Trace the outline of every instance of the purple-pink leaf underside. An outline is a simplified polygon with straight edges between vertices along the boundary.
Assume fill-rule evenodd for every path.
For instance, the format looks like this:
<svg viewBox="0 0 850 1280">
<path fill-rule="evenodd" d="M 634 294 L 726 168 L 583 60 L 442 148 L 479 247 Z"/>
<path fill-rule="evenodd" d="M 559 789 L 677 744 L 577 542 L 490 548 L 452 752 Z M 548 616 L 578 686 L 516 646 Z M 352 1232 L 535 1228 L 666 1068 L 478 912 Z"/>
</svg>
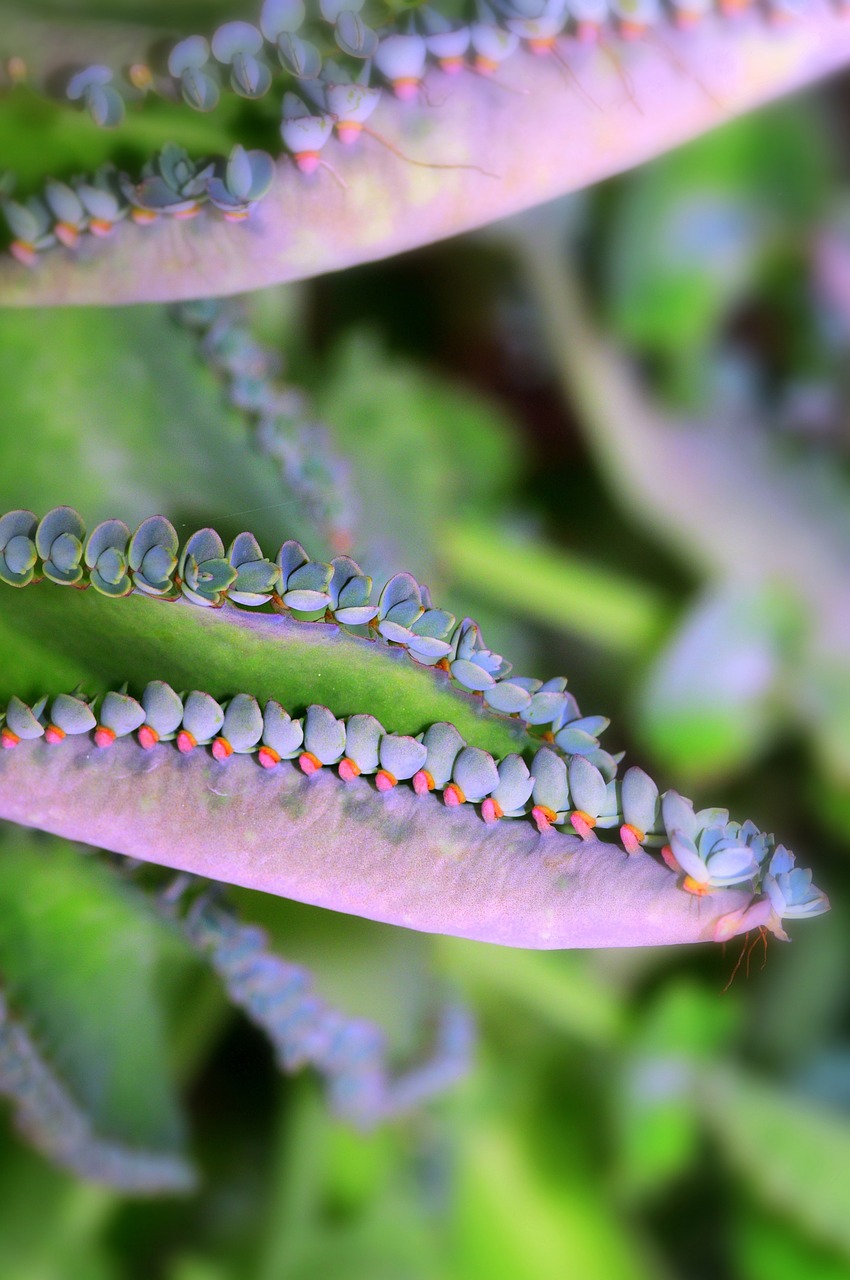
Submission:
<svg viewBox="0 0 850 1280">
<path fill-rule="evenodd" d="M 432 72 L 427 83 L 427 100 L 405 105 L 385 96 L 369 126 L 409 156 L 441 165 L 474 165 L 483 170 L 414 167 L 365 133 L 352 149 L 333 142 L 321 153 L 329 165 L 307 179 L 285 158 L 279 162 L 276 182 L 246 224 L 231 225 L 210 209 L 188 222 L 163 218 L 150 228 L 123 223 L 108 242 L 85 237 L 76 253 L 58 249 L 44 254 L 33 271 L 11 261 L 0 264 L 0 303 L 36 304 L 156 301 L 231 293 L 310 276 L 383 257 L 462 232 L 587 185 L 642 162 L 760 104 L 832 72 L 850 60 L 850 25 L 835 8 L 813 1 L 800 21 L 773 26 L 756 11 L 735 19 L 710 18 L 693 32 L 662 30 L 636 42 L 586 47 L 565 43 L 562 61 L 519 53 L 492 80 L 469 72 L 453 80 Z"/>
<path fill-rule="evenodd" d="M 698 900 L 680 889 L 676 876 L 647 853 L 628 856 L 617 846 L 551 831 L 539 836 L 529 821 L 506 819 L 488 827 L 470 805 L 449 811 L 434 795 L 419 796 L 403 785 L 381 796 L 363 778 L 345 784 L 329 768 L 307 779 L 290 763 L 268 773 L 243 756 L 221 765 L 199 751 L 185 758 L 167 747 L 149 754 L 127 739 L 102 752 L 86 740 L 68 740 L 59 747 L 28 741 L 0 758 L 0 817 L 114 851 L 206 877 L 409 928 L 512 946 L 543 949 L 661 945 L 711 940 L 718 918 L 746 906 L 750 894 L 726 889 Z"/>
</svg>

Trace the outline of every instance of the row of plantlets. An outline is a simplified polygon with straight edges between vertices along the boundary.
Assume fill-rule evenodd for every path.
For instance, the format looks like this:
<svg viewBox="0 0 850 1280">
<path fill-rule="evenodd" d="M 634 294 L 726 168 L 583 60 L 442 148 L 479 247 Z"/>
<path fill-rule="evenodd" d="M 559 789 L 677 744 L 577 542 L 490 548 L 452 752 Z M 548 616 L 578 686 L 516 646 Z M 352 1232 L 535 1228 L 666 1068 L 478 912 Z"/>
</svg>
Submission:
<svg viewBox="0 0 850 1280">
<path fill-rule="evenodd" d="M 667 25 L 690 29 L 715 12 L 723 21 L 737 18 L 754 0 L 672 0 L 533 0 L 474 0 L 445 15 L 433 5 L 420 4 L 404 16 L 365 11 L 366 0 L 321 0 L 317 12 L 309 13 L 303 0 L 265 0 L 257 25 L 240 20 L 223 23 L 210 37 L 191 35 L 173 44 L 159 68 L 140 60 L 121 72 L 102 63 L 75 70 L 65 85 L 65 100 L 82 106 L 99 126 L 116 129 L 124 119 L 128 101 L 140 106 L 149 94 L 180 102 L 199 112 L 214 111 L 224 90 L 249 100 L 260 100 L 273 90 L 279 97 L 278 127 L 284 151 L 302 174 L 313 174 L 322 164 L 332 138 L 348 148 L 365 134 L 390 146 L 368 123 L 387 91 L 400 100 L 429 102 L 424 83 L 429 65 L 450 77 L 466 70 L 490 77 L 521 48 L 562 61 L 570 45 L 650 38 Z M 181 219 L 195 217 L 204 205 L 213 205 L 228 221 L 243 221 L 270 190 L 277 169 L 271 154 L 237 144 L 228 157 L 194 159 L 182 148 L 170 142 L 133 178 L 108 164 L 93 175 L 66 182 L 48 180 L 41 195 L 18 201 L 12 198 L 12 176 L 0 188 L 0 204 L 11 234 L 11 252 L 22 264 L 33 265 L 42 251 L 58 244 L 75 250 L 83 234 L 106 237 L 125 216 L 144 226 L 166 214 Z M 778 23 L 801 18 L 805 9 L 799 0 L 768 0 L 767 16 Z M 28 70 L 23 59 L 12 57 L 6 61 L 12 80 L 27 81 Z M 628 77 L 611 52 L 629 93 Z M 436 169 L 473 166 L 432 164 Z M 425 160 L 401 156 L 411 163 L 428 164 Z"/>
<path fill-rule="evenodd" d="M 248 692 L 222 702 L 197 689 L 181 695 L 163 681 L 150 682 L 138 700 L 123 690 L 108 692 L 98 704 L 75 692 L 30 704 L 13 697 L 3 712 L 2 745 L 12 750 L 25 740 L 42 739 L 47 749 L 75 736 L 91 734 L 100 750 L 133 733 L 145 751 L 169 742 L 184 756 L 206 746 L 222 765 L 234 755 L 252 755 L 268 771 L 291 759 L 309 777 L 333 765 L 346 783 L 370 776 L 381 793 L 407 782 L 417 794 L 437 791 L 449 808 L 477 804 L 486 824 L 505 818 L 529 818 L 542 835 L 554 826 L 587 840 L 604 830 L 616 830 L 630 855 L 657 846 L 684 890 L 698 896 L 736 885 L 753 893 L 751 924 L 766 925 L 782 936 L 781 919 L 817 915 L 828 908 L 827 899 L 785 848 L 751 822 L 731 822 L 725 809 L 694 810 L 692 803 L 671 790 L 662 795 L 649 775 L 634 766 L 618 777 L 621 758 L 602 750 L 597 737 L 609 722 L 602 716 L 583 717 L 563 678 L 545 681 L 512 675 L 510 664 L 486 648 L 476 623 L 434 608 L 426 589 L 405 573 L 394 576 L 374 600 L 371 581 L 348 556 L 325 563 L 311 561 L 299 543 L 285 542 L 274 561 L 265 558 L 252 535 L 241 533 L 226 550 L 214 530 L 200 530 L 180 548 L 175 529 L 161 516 L 149 518 L 133 534 L 118 520 L 103 522 L 88 538 L 81 517 L 69 508 L 57 508 L 39 521 L 31 511 L 13 511 L 0 519 L 0 575 L 9 585 L 28 586 L 43 577 L 65 586 L 91 586 L 106 597 L 133 593 L 206 607 L 272 608 L 306 624 L 330 624 L 386 646 L 401 649 L 421 665 L 440 668 L 457 688 L 479 697 L 490 712 L 519 721 L 526 733 L 523 749 L 500 758 L 467 742 L 453 724 L 439 721 L 416 735 L 392 734 L 371 713 L 338 717 L 326 706 L 314 702 L 299 719 L 272 699 L 263 706 Z"/>
<path fill-rule="evenodd" d="M 298 387 L 280 382 L 278 356 L 254 338 L 238 304 L 212 299 L 176 304 L 171 313 L 175 321 L 197 336 L 200 356 L 222 381 L 226 398 L 231 407 L 247 418 L 252 442 L 258 451 L 278 467 L 286 487 L 301 499 L 332 549 L 344 551 L 351 546 L 355 504 L 351 490 L 349 468 L 337 451 L 331 429 L 313 416 L 307 397 Z"/>
</svg>

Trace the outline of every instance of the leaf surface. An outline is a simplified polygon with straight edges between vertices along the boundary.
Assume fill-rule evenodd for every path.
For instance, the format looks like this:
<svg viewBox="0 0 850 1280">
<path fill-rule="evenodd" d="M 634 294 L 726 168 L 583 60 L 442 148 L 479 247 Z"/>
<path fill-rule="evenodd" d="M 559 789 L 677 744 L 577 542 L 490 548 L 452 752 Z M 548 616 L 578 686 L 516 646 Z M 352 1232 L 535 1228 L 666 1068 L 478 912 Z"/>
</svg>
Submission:
<svg viewBox="0 0 850 1280">
<path fill-rule="evenodd" d="M 402 785 L 381 796 L 363 778 L 345 784 L 327 768 L 308 779 L 286 763 L 270 774 L 248 759 L 233 757 L 224 767 L 198 751 L 185 758 L 169 748 L 146 753 L 128 739 L 101 753 L 87 741 L 68 740 L 57 748 L 26 741 L 0 759 L 0 817 L 214 879 L 411 928 L 516 946 L 543 948 L 656 945 L 710 939 L 717 917 L 745 905 L 750 894 L 725 890 L 698 901 L 679 889 L 676 876 L 646 853 L 630 857 L 616 847 L 551 831 L 540 837 L 530 822 L 504 820 L 491 829 L 469 805 L 449 811 L 434 795 L 417 796 Z"/>
<path fill-rule="evenodd" d="M 399 104 L 386 95 L 370 122 L 378 133 L 417 161 L 479 168 L 428 168 L 409 165 L 368 135 L 350 153 L 332 144 L 324 155 L 340 181 L 321 168 L 312 180 L 301 179 L 288 158 L 278 162 L 276 182 L 246 227 L 232 225 L 206 212 L 189 223 L 163 219 L 150 229 L 124 223 L 107 244 L 83 244 L 77 254 L 49 253 L 34 272 L 10 260 L 0 266 L 0 301 L 26 305 L 150 301 L 224 294 L 310 276 L 383 257 L 471 229 L 590 184 L 639 163 L 764 102 L 842 67 L 850 56 L 850 31 L 835 8 L 814 1 L 799 22 L 774 29 L 755 13 L 735 22 L 713 21 L 689 36 L 665 30 L 662 43 L 651 40 L 566 51 L 571 76 L 556 62 L 519 54 L 504 64 L 497 81 L 466 74 L 453 83 L 434 75 L 427 95 L 442 106 Z"/>
</svg>

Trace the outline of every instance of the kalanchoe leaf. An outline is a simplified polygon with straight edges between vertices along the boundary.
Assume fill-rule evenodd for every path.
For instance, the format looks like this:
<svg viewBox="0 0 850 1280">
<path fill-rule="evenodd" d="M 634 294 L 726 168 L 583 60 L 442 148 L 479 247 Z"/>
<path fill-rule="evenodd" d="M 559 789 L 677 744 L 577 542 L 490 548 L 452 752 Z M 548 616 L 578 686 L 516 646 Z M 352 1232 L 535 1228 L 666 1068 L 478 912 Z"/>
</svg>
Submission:
<svg viewBox="0 0 850 1280">
<path fill-rule="evenodd" d="M 421 590 L 415 579 L 409 573 L 399 573 L 390 578 L 383 588 L 379 598 L 379 615 L 382 619 L 388 616 L 394 608 L 412 603 L 421 611 Z"/>
<path fill-rule="evenodd" d="M 79 583 L 83 576 L 82 560 L 85 527 L 80 516 L 71 507 L 61 507 L 48 512 L 39 523 L 35 536 L 36 547 L 43 564 L 44 575 L 60 585 L 73 585 Z"/>
<path fill-rule="evenodd" d="M 705 855 L 701 855 L 692 839 L 679 830 L 670 831 L 670 845 L 674 857 L 684 873 L 696 885 L 711 888 L 742 884 L 754 880 L 758 869 L 751 852 L 748 848 L 724 839 L 722 829 L 718 828 L 718 838 L 710 844 Z"/>
<path fill-rule="evenodd" d="M 620 833 L 625 846 L 629 852 L 635 852 L 649 835 L 653 835 L 658 831 L 661 817 L 658 786 L 641 768 L 631 767 L 624 774 L 621 785 L 621 799 L 624 823 Z"/>
<path fill-rule="evenodd" d="M 33 512 L 26 510 L 17 510 L 0 517 L 0 581 L 12 586 L 22 587 L 30 584 L 36 576 L 37 551 L 35 539 L 39 521 Z"/>
<path fill-rule="evenodd" d="M 300 751 L 303 743 L 303 728 L 299 720 L 293 720 L 288 713 L 275 700 L 268 700 L 263 709 L 264 728 L 262 741 L 268 751 L 264 760 L 262 748 L 260 749 L 260 759 L 267 767 L 284 759 L 294 758 Z"/>
<path fill-rule="evenodd" d="M 439 799 L 399 786 L 377 797 L 369 780 L 356 778 L 346 784 L 325 768 L 309 779 L 286 763 L 268 774 L 247 759 L 232 759 L 225 768 L 197 750 L 182 761 L 170 747 L 154 769 L 136 767 L 139 746 L 124 738 L 108 752 L 93 752 L 87 740 L 46 752 L 36 743 L 23 743 L 0 759 L 0 817 L 217 879 L 412 928 L 523 947 L 628 946 L 711 940 L 716 921 L 746 907 L 752 893 L 720 890 L 702 901 L 699 912 L 668 870 L 648 857 L 628 858 L 614 847 L 550 830 L 545 837 L 545 852 L 531 822 L 484 823 L 471 805 L 447 810 Z"/>
<path fill-rule="evenodd" d="M 271 157 L 265 152 L 258 150 L 247 151 L 238 144 L 231 153 L 227 166 L 226 183 L 228 190 L 235 199 L 247 202 L 255 202 L 263 198 L 270 188 L 274 177 L 274 165 Z"/>
<path fill-rule="evenodd" d="M 53 219 L 45 203 L 36 196 L 31 196 L 22 204 L 7 198 L 0 199 L 0 209 L 14 238 L 10 247 L 10 253 L 23 265 L 30 266 L 34 265 L 38 252 L 53 246 L 57 241 L 53 231 Z"/>
<path fill-rule="evenodd" d="M 390 784 L 410 779 L 425 765 L 427 750 L 423 743 L 410 736 L 387 734 L 381 739 L 379 757 L 381 769 L 389 776 Z M 381 781 L 379 774 L 379 786 Z"/>
<path fill-rule="evenodd" d="M 45 736 L 50 737 L 52 728 L 58 729 L 62 735 L 79 735 L 89 733 L 96 726 L 96 719 L 90 705 L 85 699 L 66 694 L 59 694 L 51 701 L 48 714 L 49 725 Z"/>
<path fill-rule="evenodd" d="M 101 127 L 108 128 L 118 127 L 124 117 L 124 103 L 120 94 L 111 84 L 113 73 L 109 66 L 95 65 L 86 68 L 72 76 L 66 90 L 67 97 L 73 101 L 82 100 L 95 123 Z"/>
<path fill-rule="evenodd" d="M 435 29 L 425 36 L 426 49 L 445 73 L 455 75 L 463 69 L 466 55 L 470 42 L 470 28 L 464 25 L 452 28 L 451 24 L 445 19 L 445 29 Z M 428 10 L 429 17 L 435 14 L 435 10 Z M 424 10 L 419 16 L 424 19 Z"/>
<path fill-rule="evenodd" d="M 375 619 L 378 613 L 378 606 L 370 603 L 372 587 L 372 578 L 362 574 L 358 565 L 348 557 L 335 557 L 331 562 L 332 575 L 328 588 L 331 609 L 340 622 L 350 626 L 366 625 Z"/>
<path fill-rule="evenodd" d="M 220 97 L 219 87 L 212 75 L 205 71 L 187 70 L 180 76 L 181 91 L 184 101 L 195 110 L 205 113 L 213 111 L 218 104 Z"/>
<path fill-rule="evenodd" d="M 484 700 L 491 708 L 504 714 L 526 714 L 531 702 L 531 695 L 527 690 L 514 681 L 500 681 L 484 691 Z"/>
<path fill-rule="evenodd" d="M 319 153 L 329 140 L 333 129 L 333 121 L 329 115 L 322 113 L 313 113 L 296 94 L 288 93 L 284 95 L 280 132 L 284 143 L 292 154 L 301 172 L 313 172 L 317 166 Z"/>
<path fill-rule="evenodd" d="M 529 723 L 536 724 L 551 724 L 561 717 L 567 698 L 567 694 L 560 690 L 550 690 L 542 689 L 532 696 L 529 708 L 526 714 Z"/>
<path fill-rule="evenodd" d="M 397 97 L 406 100 L 415 96 L 424 73 L 427 53 L 425 42 L 421 36 L 412 33 L 390 35 L 380 40 L 374 55 L 374 65 L 392 87 Z"/>
<path fill-rule="evenodd" d="M 153 747 L 159 741 L 169 741 L 175 738 L 182 723 L 184 707 L 181 699 L 166 682 L 152 681 L 146 686 L 141 701 L 145 716 L 144 726 L 140 730 L 139 738 L 142 745 L 147 748 Z"/>
<path fill-rule="evenodd" d="M 336 20 L 334 33 L 337 44 L 342 52 L 357 58 L 366 59 L 373 57 L 378 47 L 378 35 L 364 23 L 358 13 L 351 7 L 347 7 L 339 12 Z"/>
<path fill-rule="evenodd" d="M 128 551 L 130 539 L 130 530 L 121 520 L 113 519 L 101 523 L 90 535 L 86 544 L 84 556 L 91 584 L 99 591 L 108 596 L 119 597 L 129 594 L 133 588 L 133 583 L 128 571 Z"/>
<path fill-rule="evenodd" d="M 125 113 L 124 100 L 118 91 L 110 85 L 100 87 L 92 87 L 85 96 L 85 100 L 89 113 L 93 120 L 99 127 L 109 129 L 117 128 L 123 121 Z"/>
<path fill-rule="evenodd" d="M 67 248 L 75 248 L 80 234 L 86 229 L 87 221 L 86 213 L 78 194 L 69 185 L 50 179 L 45 185 L 44 199 L 55 220 L 54 234 Z"/>
<path fill-rule="evenodd" d="M 28 706 L 17 697 L 12 697 L 6 709 L 4 734 L 7 729 L 19 740 L 29 740 L 43 737 L 45 726 L 43 720 L 43 715 L 46 703 L 46 698 L 42 699 L 32 707 Z M 4 745 L 9 745 L 8 741 L 4 740 Z"/>
<path fill-rule="evenodd" d="M 428 727 L 423 736 L 423 742 L 427 752 L 427 768 L 418 781 L 414 777 L 414 787 L 418 793 L 433 790 L 443 791 L 452 778 L 455 761 L 459 753 L 465 746 L 465 741 L 453 724 L 445 722 L 438 722 Z"/>
<path fill-rule="evenodd" d="M 503 816 L 512 817 L 524 813 L 533 791 L 534 780 L 526 763 L 519 755 L 511 754 L 499 763 L 498 770 L 499 780 L 490 797 L 490 808 L 483 808 L 483 817 L 491 821 Z"/>
<path fill-rule="evenodd" d="M 187 71 L 194 70 L 199 70 L 205 66 L 209 60 L 210 54 L 210 47 L 208 42 L 203 36 L 198 35 L 188 37 L 180 41 L 172 47 L 168 60 L 168 70 L 173 77 L 178 78 Z"/>
<path fill-rule="evenodd" d="M 185 700 L 184 705 L 181 730 L 177 737 L 178 748 L 186 754 L 197 746 L 208 744 L 218 735 L 224 722 L 224 711 L 220 704 L 208 694 L 200 691 L 191 691 Z"/>
<path fill-rule="evenodd" d="M 129 562 L 135 588 L 150 595 L 169 596 L 174 593 L 173 575 L 177 567 L 179 542 L 175 529 L 165 517 L 157 515 L 148 518 L 138 527 L 131 540 L 129 550 Z"/>
<path fill-rule="evenodd" d="M 566 761 L 550 748 L 543 747 L 537 752 L 533 759 L 531 769 L 535 779 L 532 795 L 535 819 L 541 827 L 545 828 L 555 822 L 562 823 L 565 819 L 570 808 L 570 798 Z"/>
<path fill-rule="evenodd" d="M 606 783 L 600 771 L 585 758 L 579 755 L 572 758 L 569 765 L 569 786 L 573 807 L 594 819 L 598 818 L 604 809 L 606 796 Z"/>
<path fill-rule="evenodd" d="M 87 90 L 93 87 L 100 87 L 110 83 L 113 77 L 112 69 L 104 65 L 92 65 L 74 74 L 69 81 L 66 90 L 68 100 L 77 101 L 82 99 Z"/>
<path fill-rule="evenodd" d="M 345 756 L 339 767 L 340 776 L 348 782 L 355 776 L 376 774 L 381 763 L 379 747 L 386 730 L 376 718 L 368 714 L 356 714 L 347 721 Z"/>
<path fill-rule="evenodd" d="M 263 36 L 258 28 L 244 21 L 231 21 L 218 28 L 212 39 L 212 52 L 216 59 L 231 68 L 230 77 L 231 87 L 241 96 L 248 98 L 259 98 L 267 92 L 271 83 L 271 74 L 265 63 L 257 57 L 263 46 Z"/>
<path fill-rule="evenodd" d="M 339 720 L 325 707 L 313 704 L 307 710 L 304 728 L 304 745 L 307 752 L 316 759 L 319 765 L 330 765 L 338 762 L 345 752 L 345 729 L 343 723 Z"/>
<path fill-rule="evenodd" d="M 302 25 L 306 16 L 306 8 L 303 0 L 264 0 L 260 18 L 260 26 L 263 34 L 270 43 L 274 44 L 283 32 L 294 34 Z"/>
<path fill-rule="evenodd" d="M 813 885 L 811 871 L 794 867 L 795 857 L 784 846 L 778 845 L 774 853 L 764 883 L 764 889 L 769 899 L 773 912 L 779 921 L 790 918 L 805 918 L 821 914 L 829 909 L 829 903 L 825 894 Z"/>
<path fill-rule="evenodd" d="M 210 55 L 210 46 L 203 36 L 190 36 L 179 42 L 171 49 L 168 61 L 168 67 L 170 74 L 180 81 L 181 93 L 186 103 L 198 111 L 210 111 L 217 105 L 219 98 L 218 85 L 206 68 Z"/>
<path fill-rule="evenodd" d="M 104 697 L 99 709 L 98 720 L 98 730 L 94 736 L 99 745 L 104 745 L 110 736 L 114 738 L 121 737 L 134 733 L 145 723 L 146 715 L 145 708 L 134 698 L 126 694 L 109 691 Z M 98 735 L 102 728 L 109 732 L 99 740 Z"/>
<path fill-rule="evenodd" d="M 214 607 L 223 603 L 225 590 L 237 578 L 237 571 L 226 557 L 223 544 L 217 533 L 211 529 L 203 529 L 192 535 L 183 548 L 178 563 L 178 572 L 183 593 L 194 603 Z"/>
<path fill-rule="evenodd" d="M 296 78 L 307 80 L 315 79 L 321 73 L 322 59 L 319 49 L 311 43 L 295 35 L 285 32 L 278 37 L 277 43 L 278 55 L 281 65 Z"/>
<path fill-rule="evenodd" d="M 499 175 L 498 183 L 471 169 L 444 173 L 430 198 L 421 192 L 422 171 L 404 172 L 397 155 L 371 148 L 365 172 L 360 157 L 334 157 L 333 166 L 351 189 L 362 183 L 386 212 L 386 235 L 376 242 L 370 199 L 341 224 L 323 182 L 296 190 L 280 188 L 270 196 L 261 234 L 248 238 L 219 223 L 205 230 L 204 253 L 198 253 L 197 236 L 175 229 L 166 258 L 154 238 L 132 230 L 80 267 L 57 253 L 47 269 L 26 277 L 13 262 L 0 275 L 5 301 L 129 301 L 240 291 L 284 279 L 301 277 L 453 234 L 592 182 L 681 142 L 716 123 L 841 65 L 850 55 L 850 39 L 838 14 L 818 6 L 779 41 L 774 31 L 756 26 L 742 38 L 738 25 L 722 20 L 701 33 L 697 45 L 678 50 L 676 68 L 663 60 L 652 37 L 629 48 L 628 76 L 639 111 L 624 130 L 609 127 L 622 99 L 622 82 L 604 57 L 581 69 L 583 88 L 602 109 L 592 115 L 556 62 L 516 58 L 511 65 L 511 93 L 495 97 L 477 76 L 462 76 L 452 92 L 450 110 L 433 113 L 427 160 L 473 162 L 486 172 Z M 394 112 L 381 122 L 381 132 L 398 150 L 409 151 L 419 125 L 408 113 Z M 579 35 L 608 17 L 606 10 L 573 0 Z M 14 253 L 24 262 L 40 256 L 27 241 L 17 241 Z M 292 225 L 311 227 L 309 243 L 292 235 Z M 320 53 L 313 47 L 311 76 L 321 71 Z M 425 31 L 426 19 L 418 13 L 413 25 Z"/>
<path fill-rule="evenodd" d="M 88 220 L 87 230 L 95 236 L 102 237 L 110 234 L 115 224 L 127 216 L 128 208 L 121 192 L 116 171 L 111 166 L 106 165 L 96 172 L 91 182 L 76 180 L 75 188 Z"/>
<path fill-rule="evenodd" d="M 338 138 L 344 143 L 354 142 L 361 132 L 363 124 L 373 113 L 381 99 L 382 93 L 381 88 L 355 82 L 336 82 L 328 81 L 325 86 L 325 97 L 328 111 L 334 120 L 334 125 Z"/>
<path fill-rule="evenodd" d="M 263 46 L 263 36 L 260 30 L 252 24 L 244 21 L 230 21 L 219 27 L 212 37 L 211 46 L 213 56 L 222 64 L 230 64 L 236 55 L 240 53 L 254 55 L 259 54 Z"/>
<path fill-rule="evenodd" d="M 471 803 L 478 803 L 483 800 L 498 786 L 499 780 L 498 770 L 492 756 L 478 748 L 466 746 L 458 755 L 455 761 L 452 776 L 455 785 L 459 790 L 464 800 Z"/>
<path fill-rule="evenodd" d="M 283 602 L 288 608 L 301 613 L 312 613 L 324 610 L 330 601 L 328 588 L 332 571 L 330 566 L 319 562 L 309 562 L 292 571 L 287 577 L 286 590 L 281 593 Z"/>
<path fill-rule="evenodd" d="M 249 533 L 242 533 L 231 543 L 226 558 L 238 574 L 227 597 L 235 603 L 250 606 L 261 606 L 269 601 L 280 577 L 280 568 L 271 561 L 263 557 L 262 551 L 253 535 Z"/>
<path fill-rule="evenodd" d="M 330 24 L 336 24 L 341 14 L 346 11 L 358 13 L 362 10 L 365 0 L 320 0 L 319 6 L 322 18 Z"/>
<path fill-rule="evenodd" d="M 246 753 L 252 752 L 262 739 L 264 725 L 262 713 L 256 700 L 248 694 L 237 694 L 226 706 L 223 724 L 219 735 L 229 749 L 227 752 Z M 216 754 L 216 743 L 212 752 Z"/>
<path fill-rule="evenodd" d="M 500 656 L 489 651 L 484 644 L 478 625 L 473 619 L 466 618 L 460 624 L 453 638 L 451 670 L 454 677 L 467 688 L 473 691 L 482 691 L 492 687 L 496 680 L 508 675 L 512 666 Z"/>
<path fill-rule="evenodd" d="M 476 70 L 483 73 L 491 73 L 516 51 L 519 43 L 519 36 L 514 32 L 504 30 L 494 23 L 479 22 L 470 25 L 470 39 Z"/>
<path fill-rule="evenodd" d="M 450 666 L 452 676 L 466 688 L 474 692 L 482 692 L 492 687 L 495 683 L 494 677 L 482 667 L 471 661 L 463 659 L 455 659 Z"/>
</svg>

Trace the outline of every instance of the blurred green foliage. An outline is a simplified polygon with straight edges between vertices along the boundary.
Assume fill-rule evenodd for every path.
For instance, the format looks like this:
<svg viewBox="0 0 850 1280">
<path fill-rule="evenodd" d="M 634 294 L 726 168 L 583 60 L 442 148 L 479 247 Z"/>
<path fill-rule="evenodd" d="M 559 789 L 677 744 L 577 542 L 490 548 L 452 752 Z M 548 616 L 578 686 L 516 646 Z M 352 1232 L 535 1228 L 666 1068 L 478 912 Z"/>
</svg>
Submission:
<svg viewBox="0 0 850 1280">
<path fill-rule="evenodd" d="M 545 676 L 567 669 L 581 704 L 614 717 L 617 748 L 628 730 L 674 785 L 709 778 L 718 799 L 778 831 L 811 856 L 835 903 L 833 918 L 795 928 L 793 947 L 740 952 L 541 954 L 424 937 L 246 893 L 234 894 L 244 918 L 262 921 L 281 952 L 312 967 L 323 996 L 386 1025 L 399 1060 L 421 1050 L 437 980 L 459 989 L 481 1019 L 477 1069 L 462 1088 L 415 1116 L 364 1137 L 330 1119 L 312 1078 L 279 1081 L 263 1039 L 225 1008 L 219 989 L 145 900 L 95 856 L 13 831 L 0 843 L 0 967 L 11 1004 L 79 1103 L 88 1105 L 105 1135 L 189 1152 L 202 1181 L 193 1195 L 142 1202 L 73 1179 L 28 1150 L 5 1123 L 0 1135 L 0 1277 L 18 1280 L 587 1280 L 804 1280 L 850 1276 L 850 1029 L 846 988 L 849 776 L 809 744 L 850 733 L 844 666 L 819 702 L 800 679 L 800 631 L 818 640 L 824 620 L 746 566 L 734 582 L 683 554 L 676 532 L 635 514 L 629 468 L 600 470 L 582 397 L 558 382 L 555 334 L 515 243 L 510 239 L 473 239 L 247 303 L 255 329 L 289 356 L 289 374 L 307 382 L 353 468 L 360 501 L 354 547 L 374 573 L 407 567 L 486 620 L 489 642 Z M 799 384 L 839 391 L 849 343 L 830 319 L 814 270 L 813 246 L 844 195 L 846 105 L 840 93 L 819 108 L 784 107 L 732 127 L 561 209 L 549 270 L 554 280 L 571 251 L 598 331 L 643 365 L 648 411 L 756 418 L 773 457 L 824 461 L 840 508 L 850 505 L 846 398 L 813 420 L 797 411 Z M 161 507 L 173 520 L 311 539 L 310 517 L 247 444 L 243 422 L 224 409 L 217 383 L 161 307 L 0 315 L 3 507 L 74 502 L 93 521 L 116 514 L 131 522 Z M 56 629 L 38 646 L 12 606 L 0 618 L 4 680 L 67 686 L 88 671 Z M 77 118 L 57 132 L 44 120 L 45 145 L 90 165 L 96 136 Z M 15 147 L 14 112 L 3 111 L 0 142 Z M 724 521 L 723 505 L 698 513 L 709 533 Z M 805 528 L 806 512 L 785 509 L 779 527 Z M 394 318 L 417 311 L 402 334 Z M 724 438 L 734 466 L 735 431 Z"/>
</svg>

